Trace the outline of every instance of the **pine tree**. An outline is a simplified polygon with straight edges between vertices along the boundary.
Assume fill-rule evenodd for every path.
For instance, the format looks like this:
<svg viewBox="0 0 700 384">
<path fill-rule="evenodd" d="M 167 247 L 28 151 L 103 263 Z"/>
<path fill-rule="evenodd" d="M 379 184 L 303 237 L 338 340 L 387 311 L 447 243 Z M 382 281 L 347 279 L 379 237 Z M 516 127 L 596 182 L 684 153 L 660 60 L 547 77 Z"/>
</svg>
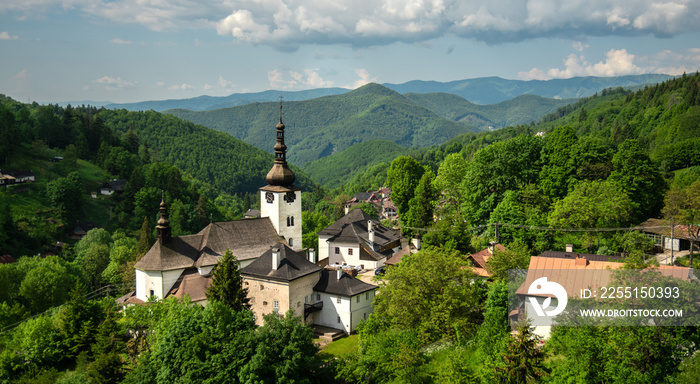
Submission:
<svg viewBox="0 0 700 384">
<path fill-rule="evenodd" d="M 136 247 L 135 252 L 135 259 L 138 260 L 144 255 L 146 254 L 153 244 L 155 240 L 153 234 L 150 223 L 148 217 L 144 217 L 144 221 L 140 232 L 139 241 Z"/>
<path fill-rule="evenodd" d="M 541 378 L 549 374 L 543 363 L 545 356 L 544 351 L 538 346 L 539 338 L 532 334 L 530 326 L 526 323 L 517 327 L 517 332 L 508 342 L 505 350 L 502 355 L 504 365 L 496 368 L 495 372 L 496 380 L 499 384 L 518 384 L 539 382 Z"/>
<path fill-rule="evenodd" d="M 247 296 L 248 290 L 242 286 L 242 280 L 240 270 L 238 267 L 237 259 L 228 248 L 223 257 L 215 267 L 213 273 L 212 281 L 206 293 L 207 300 L 212 301 L 219 301 L 228 307 L 238 311 L 250 308 L 249 299 Z"/>
</svg>

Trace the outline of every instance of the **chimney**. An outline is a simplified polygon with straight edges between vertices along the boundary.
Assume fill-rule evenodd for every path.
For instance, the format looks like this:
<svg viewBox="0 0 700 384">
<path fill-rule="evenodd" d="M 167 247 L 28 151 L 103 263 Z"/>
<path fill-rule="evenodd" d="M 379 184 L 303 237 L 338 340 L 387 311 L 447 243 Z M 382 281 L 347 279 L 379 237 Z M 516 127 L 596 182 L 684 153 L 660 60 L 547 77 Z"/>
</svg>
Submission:
<svg viewBox="0 0 700 384">
<path fill-rule="evenodd" d="M 580 257 L 580 255 L 576 253 L 575 266 L 586 266 L 588 265 L 588 261 L 587 258 L 583 257 Z"/>
<path fill-rule="evenodd" d="M 417 234 L 412 236 L 412 242 L 414 246 L 417 250 L 420 250 L 421 248 L 421 240 L 420 235 Z"/>
<path fill-rule="evenodd" d="M 372 221 L 370 220 L 369 219 L 367 224 L 368 232 L 368 238 L 370 246 L 374 248 L 375 236 L 374 230 L 372 225 Z"/>
<path fill-rule="evenodd" d="M 272 251 L 272 270 L 277 270 L 279 266 L 280 260 L 280 252 L 279 248 L 274 248 Z"/>
<path fill-rule="evenodd" d="M 488 250 L 490 254 L 493 254 L 494 252 L 496 243 L 494 241 L 490 241 L 488 245 Z"/>
<path fill-rule="evenodd" d="M 568 253 L 572 253 L 573 251 L 573 244 L 566 244 L 565 247 L 566 252 Z"/>
<path fill-rule="evenodd" d="M 308 250 L 309 260 L 310 262 L 315 264 L 316 263 L 316 259 L 315 250 L 314 248 L 309 248 Z"/>
<path fill-rule="evenodd" d="M 343 272 L 342 268 L 339 268 L 336 270 L 337 274 L 337 280 L 340 280 L 343 274 Z"/>
</svg>

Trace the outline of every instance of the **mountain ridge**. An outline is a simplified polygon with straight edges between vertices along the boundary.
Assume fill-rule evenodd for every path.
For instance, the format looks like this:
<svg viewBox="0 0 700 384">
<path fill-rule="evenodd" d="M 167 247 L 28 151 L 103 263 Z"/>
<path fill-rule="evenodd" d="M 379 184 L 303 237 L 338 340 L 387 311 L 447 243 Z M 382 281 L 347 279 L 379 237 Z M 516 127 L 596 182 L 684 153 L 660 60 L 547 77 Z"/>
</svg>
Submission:
<svg viewBox="0 0 700 384">
<path fill-rule="evenodd" d="M 494 76 L 443 82 L 428 80 L 413 80 L 403 83 L 382 83 L 386 87 L 403 94 L 408 93 L 429 93 L 440 92 L 456 94 L 473 103 L 482 105 L 495 104 L 525 94 L 533 94 L 544 97 L 566 99 L 590 96 L 606 88 L 622 86 L 629 87 L 658 83 L 673 78 L 669 75 L 657 74 L 647 74 L 612 77 L 574 77 L 567 79 L 533 80 L 511 80 Z M 135 111 L 152 109 L 161 112 L 167 110 L 181 108 L 195 111 L 210 110 L 247 104 L 255 102 L 268 102 L 276 100 L 281 95 L 288 101 L 301 101 L 324 96 L 342 94 L 352 91 L 345 88 L 317 88 L 301 91 L 266 90 L 261 92 L 245 93 L 236 93 L 226 96 L 211 96 L 203 95 L 191 98 L 146 101 L 127 103 L 94 102 L 98 107 L 103 105 L 108 109 L 121 108 Z M 69 102 L 57 103 L 64 106 Z"/>
</svg>

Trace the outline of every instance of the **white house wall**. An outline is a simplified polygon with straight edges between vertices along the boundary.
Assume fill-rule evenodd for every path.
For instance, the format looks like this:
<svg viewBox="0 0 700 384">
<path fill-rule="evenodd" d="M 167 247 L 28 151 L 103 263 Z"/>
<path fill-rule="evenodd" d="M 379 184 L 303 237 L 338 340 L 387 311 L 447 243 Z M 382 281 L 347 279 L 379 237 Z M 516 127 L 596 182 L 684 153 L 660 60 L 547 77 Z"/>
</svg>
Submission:
<svg viewBox="0 0 700 384">
<path fill-rule="evenodd" d="M 373 300 L 375 291 L 370 291 L 351 297 L 351 320 L 352 318 L 351 327 L 351 332 L 355 330 L 358 324 L 367 317 L 373 312 L 372 301 Z"/>
<path fill-rule="evenodd" d="M 328 253 L 329 251 L 329 265 L 346 263 L 348 265 L 356 266 L 364 263 L 360 261 L 359 254 L 360 252 L 359 243 L 347 243 L 329 242 Z M 338 254 L 335 253 L 335 248 L 338 247 L 340 253 Z M 352 250 L 352 255 L 348 255 L 350 250 Z"/>
<path fill-rule="evenodd" d="M 343 330 L 348 333 L 351 333 L 350 326 L 351 319 L 350 312 L 350 298 L 348 297 L 324 293 L 319 293 L 323 302 L 323 309 L 319 312 L 315 313 L 314 323 L 320 325 Z M 341 297 L 341 303 L 337 303 L 337 298 Z M 340 322 L 338 322 L 338 316 L 340 316 Z"/>
<path fill-rule="evenodd" d="M 319 235 L 318 246 L 317 250 L 318 254 L 318 259 L 316 260 L 323 260 L 329 257 L 330 253 L 330 244 L 327 239 L 331 239 L 329 235 Z"/>
</svg>

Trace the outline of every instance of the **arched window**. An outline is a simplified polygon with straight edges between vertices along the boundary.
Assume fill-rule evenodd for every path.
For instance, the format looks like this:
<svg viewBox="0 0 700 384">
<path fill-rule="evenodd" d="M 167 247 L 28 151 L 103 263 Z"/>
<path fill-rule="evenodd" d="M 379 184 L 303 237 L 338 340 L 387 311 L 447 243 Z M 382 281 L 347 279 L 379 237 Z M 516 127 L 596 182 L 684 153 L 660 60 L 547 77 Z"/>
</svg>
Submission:
<svg viewBox="0 0 700 384">
<path fill-rule="evenodd" d="M 287 219 L 287 224 L 288 228 L 290 226 L 294 226 L 294 217 L 292 216 L 288 216 Z"/>
</svg>

